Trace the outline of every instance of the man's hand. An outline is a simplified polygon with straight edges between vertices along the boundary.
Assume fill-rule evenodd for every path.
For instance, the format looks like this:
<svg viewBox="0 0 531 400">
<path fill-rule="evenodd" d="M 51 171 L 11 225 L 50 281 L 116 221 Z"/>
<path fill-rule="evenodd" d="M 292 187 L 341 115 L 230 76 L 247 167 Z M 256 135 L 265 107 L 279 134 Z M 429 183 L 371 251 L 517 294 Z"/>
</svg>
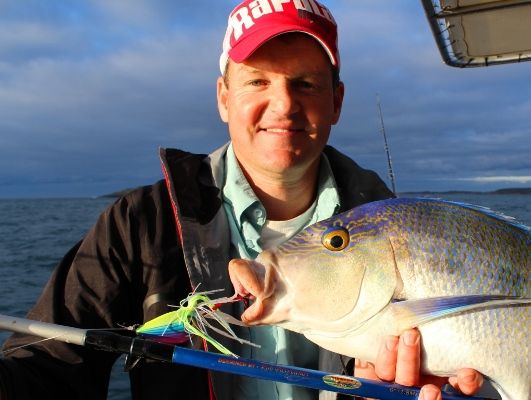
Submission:
<svg viewBox="0 0 531 400">
<path fill-rule="evenodd" d="M 441 400 L 441 387 L 448 382 L 464 394 L 471 395 L 478 391 L 484 381 L 482 375 L 473 369 L 460 369 L 455 377 L 448 378 L 424 375 L 420 375 L 420 334 L 418 330 L 412 329 L 403 333 L 400 337 L 388 336 L 380 348 L 377 360 L 375 365 L 357 360 L 355 366 L 355 375 L 363 378 L 376 380 L 393 381 L 404 386 L 423 386 L 418 400 Z"/>
</svg>

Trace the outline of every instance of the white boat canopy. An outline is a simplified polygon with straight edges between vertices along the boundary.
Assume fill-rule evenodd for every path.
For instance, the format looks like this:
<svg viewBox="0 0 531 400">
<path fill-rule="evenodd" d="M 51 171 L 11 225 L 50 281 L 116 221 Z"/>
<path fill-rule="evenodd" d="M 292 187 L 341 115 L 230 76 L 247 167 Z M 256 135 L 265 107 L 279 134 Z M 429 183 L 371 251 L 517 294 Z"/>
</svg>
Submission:
<svg viewBox="0 0 531 400">
<path fill-rule="evenodd" d="M 487 66 L 495 64 L 531 61 L 531 0 L 421 0 L 443 60 L 448 65 L 456 67 L 470 67 Z"/>
</svg>

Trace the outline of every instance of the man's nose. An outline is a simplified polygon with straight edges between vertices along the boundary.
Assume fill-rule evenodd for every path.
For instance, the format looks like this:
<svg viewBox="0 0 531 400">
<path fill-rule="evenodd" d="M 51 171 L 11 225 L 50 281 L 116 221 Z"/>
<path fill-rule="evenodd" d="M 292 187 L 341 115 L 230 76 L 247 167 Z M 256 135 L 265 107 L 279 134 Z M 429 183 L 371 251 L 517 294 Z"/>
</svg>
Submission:
<svg viewBox="0 0 531 400">
<path fill-rule="evenodd" d="M 271 110 L 276 114 L 280 116 L 285 116 L 294 114 L 300 110 L 300 104 L 294 90 L 290 85 L 289 82 L 283 82 L 282 84 L 274 85 L 273 89 L 271 93 L 271 98 L 270 102 Z"/>
</svg>

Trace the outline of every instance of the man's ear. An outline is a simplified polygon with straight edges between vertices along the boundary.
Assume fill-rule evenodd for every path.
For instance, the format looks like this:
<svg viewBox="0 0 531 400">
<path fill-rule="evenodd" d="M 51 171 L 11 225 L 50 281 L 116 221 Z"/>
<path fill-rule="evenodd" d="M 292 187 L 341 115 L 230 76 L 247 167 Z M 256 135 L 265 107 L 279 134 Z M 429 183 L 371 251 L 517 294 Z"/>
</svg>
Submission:
<svg viewBox="0 0 531 400">
<path fill-rule="evenodd" d="M 221 118 L 223 122 L 228 123 L 228 107 L 227 103 L 228 93 L 228 89 L 226 85 L 223 77 L 219 77 L 217 81 L 217 98 L 218 110 Z"/>
<path fill-rule="evenodd" d="M 334 104 L 334 114 L 333 125 L 335 125 L 338 121 L 341 113 L 344 96 L 344 92 L 345 90 L 343 82 L 339 82 L 339 83 L 336 89 L 335 87 L 333 98 Z"/>
</svg>

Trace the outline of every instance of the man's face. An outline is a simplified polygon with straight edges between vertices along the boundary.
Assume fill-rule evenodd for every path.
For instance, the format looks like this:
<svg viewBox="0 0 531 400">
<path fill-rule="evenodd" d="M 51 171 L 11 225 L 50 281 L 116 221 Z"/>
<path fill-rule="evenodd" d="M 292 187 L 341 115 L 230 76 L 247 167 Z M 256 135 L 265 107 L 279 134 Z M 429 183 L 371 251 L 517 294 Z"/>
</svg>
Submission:
<svg viewBox="0 0 531 400">
<path fill-rule="evenodd" d="M 331 127 L 339 118 L 343 96 L 343 85 L 333 88 L 330 61 L 324 50 L 316 40 L 305 34 L 288 34 L 272 39 L 263 45 L 245 61 L 241 63 L 230 62 L 227 72 L 227 86 L 221 77 L 218 81 L 218 106 L 222 120 L 228 123 L 230 135 L 236 155 L 244 170 L 251 175 L 255 172 L 265 173 L 274 176 L 306 171 L 311 165 L 316 165 L 329 136 Z"/>
</svg>

